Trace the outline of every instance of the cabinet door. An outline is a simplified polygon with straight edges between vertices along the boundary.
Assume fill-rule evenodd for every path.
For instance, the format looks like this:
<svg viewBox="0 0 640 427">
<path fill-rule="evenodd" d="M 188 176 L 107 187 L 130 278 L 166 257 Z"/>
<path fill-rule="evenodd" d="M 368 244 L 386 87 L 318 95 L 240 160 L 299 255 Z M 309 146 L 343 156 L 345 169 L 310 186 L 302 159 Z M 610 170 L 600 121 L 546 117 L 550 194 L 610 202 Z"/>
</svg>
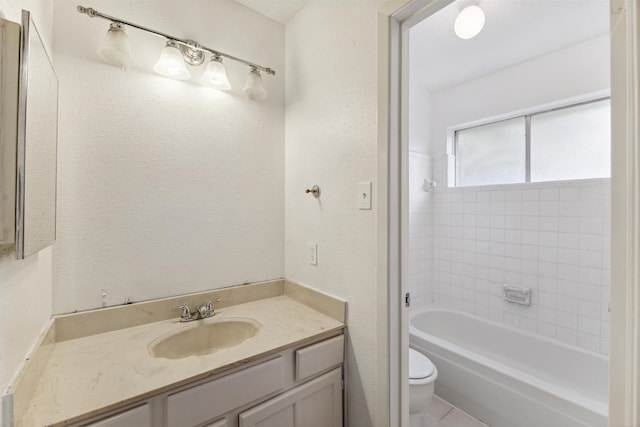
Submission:
<svg viewBox="0 0 640 427">
<path fill-rule="evenodd" d="M 341 367 L 322 376 L 239 414 L 239 427 L 342 427 L 342 392 Z"/>
<path fill-rule="evenodd" d="M 152 418 L 151 407 L 149 404 L 145 404 L 129 410 L 112 416 L 94 423 L 88 424 L 87 427 L 152 427 Z"/>
<path fill-rule="evenodd" d="M 180 427 L 199 426 L 208 421 L 218 418 L 229 411 L 257 401 L 261 401 L 284 388 L 284 374 L 285 368 L 283 357 L 280 357 L 220 378 L 169 395 L 167 399 L 167 427 Z"/>
</svg>

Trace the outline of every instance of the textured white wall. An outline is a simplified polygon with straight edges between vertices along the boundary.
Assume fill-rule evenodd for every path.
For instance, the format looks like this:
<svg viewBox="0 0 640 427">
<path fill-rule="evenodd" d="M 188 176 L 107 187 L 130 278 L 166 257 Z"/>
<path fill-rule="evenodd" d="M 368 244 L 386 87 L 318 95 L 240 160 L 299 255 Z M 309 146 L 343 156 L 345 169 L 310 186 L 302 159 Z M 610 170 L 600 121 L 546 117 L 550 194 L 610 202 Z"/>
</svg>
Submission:
<svg viewBox="0 0 640 427">
<path fill-rule="evenodd" d="M 262 103 L 245 101 L 240 94 L 249 67 L 225 61 L 233 90 L 226 94 L 200 85 L 166 79 L 151 71 L 164 43 L 162 39 L 137 31 L 129 31 L 139 65 L 127 73 L 101 62 L 94 50 L 108 29 L 108 22 L 76 13 L 77 0 L 58 0 L 54 9 L 56 65 L 60 81 L 58 239 L 54 254 L 54 313 L 59 313 L 124 303 L 127 298 L 137 301 L 283 276 L 284 202 L 284 26 L 231 1 L 94 1 L 91 6 L 102 12 L 177 36 L 194 39 L 206 45 L 278 70 L 277 77 L 263 76 L 270 97 Z M 196 83 L 200 72 L 192 69 Z"/>
<path fill-rule="evenodd" d="M 312 0 L 287 24 L 286 43 L 287 76 L 285 214 L 285 273 L 287 277 L 348 300 L 348 424 L 352 426 L 384 426 L 389 420 L 376 419 L 377 395 L 385 395 L 378 385 L 376 310 L 378 298 L 376 280 L 377 211 L 358 210 L 358 182 L 375 180 L 377 169 L 377 8 L 380 1 L 341 1 L 338 8 L 334 2 Z M 318 242 L 318 266 L 310 266 L 307 259 L 307 242 Z M 318 200 L 304 193 L 304 189 L 315 184 L 320 186 L 322 194 Z M 374 181 L 374 208 L 376 194 Z"/>
<path fill-rule="evenodd" d="M 460 85 L 434 93 L 430 96 L 431 108 L 431 138 L 428 152 L 435 156 L 446 152 L 447 127 L 459 125 L 563 100 L 599 91 L 608 90 L 610 86 L 609 55 L 609 36 L 602 36 L 568 47 Z"/>
<path fill-rule="evenodd" d="M 52 294 L 52 250 L 50 247 L 21 261 L 16 261 L 14 253 L 0 259 L 0 393 L 4 393 L 14 375 L 37 338 L 45 323 L 51 315 Z M 21 23 L 21 12 L 23 8 L 30 11 L 33 19 L 46 45 L 51 46 L 52 10 L 52 3 L 45 0 L 38 1 L 0 0 L 0 13 L 7 19 L 17 23 Z"/>
</svg>

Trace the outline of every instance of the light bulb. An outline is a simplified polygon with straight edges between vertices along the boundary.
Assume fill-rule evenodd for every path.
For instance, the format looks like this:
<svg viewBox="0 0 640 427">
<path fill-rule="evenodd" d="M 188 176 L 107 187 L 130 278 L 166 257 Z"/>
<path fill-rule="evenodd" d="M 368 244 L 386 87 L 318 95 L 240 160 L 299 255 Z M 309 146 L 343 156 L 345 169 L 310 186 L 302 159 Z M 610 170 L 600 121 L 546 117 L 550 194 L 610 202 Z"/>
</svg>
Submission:
<svg viewBox="0 0 640 427">
<path fill-rule="evenodd" d="M 219 90 L 229 90 L 231 86 L 228 80 L 225 68 L 219 55 L 214 55 L 207 66 L 205 72 L 200 80 L 202 84 Z"/>
<path fill-rule="evenodd" d="M 256 68 L 252 68 L 247 77 L 247 79 L 243 90 L 247 98 L 255 100 L 261 100 L 265 99 L 267 95 L 267 91 L 264 87 L 263 82 L 261 76 L 259 72 Z"/>
<path fill-rule="evenodd" d="M 454 25 L 455 34 L 462 39 L 470 39 L 479 34 L 483 27 L 485 22 L 485 15 L 483 10 L 479 6 L 473 5 L 472 6 L 468 6 L 461 10 L 461 11 L 456 18 Z"/>
<path fill-rule="evenodd" d="M 102 44 L 98 47 L 97 52 L 101 59 L 110 64 L 115 65 L 126 71 L 130 66 L 135 65 L 136 60 L 133 54 L 130 41 L 121 24 L 115 23 L 111 23 L 110 27 Z"/>
<path fill-rule="evenodd" d="M 166 77 L 181 80 L 186 80 L 191 77 L 190 73 L 185 64 L 182 54 L 178 48 L 176 42 L 169 40 L 162 51 L 159 59 L 154 66 L 154 70 L 158 73 Z"/>
</svg>

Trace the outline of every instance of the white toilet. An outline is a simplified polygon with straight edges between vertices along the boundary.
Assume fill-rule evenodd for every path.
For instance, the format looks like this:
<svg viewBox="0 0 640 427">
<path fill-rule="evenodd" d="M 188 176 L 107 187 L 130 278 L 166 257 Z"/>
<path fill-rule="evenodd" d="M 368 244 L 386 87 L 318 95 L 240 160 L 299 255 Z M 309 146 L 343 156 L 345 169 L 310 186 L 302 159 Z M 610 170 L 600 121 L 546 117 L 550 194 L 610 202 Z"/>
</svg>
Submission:
<svg viewBox="0 0 640 427">
<path fill-rule="evenodd" d="M 414 414 L 425 413 L 428 408 L 434 392 L 434 386 L 438 373 L 437 369 L 433 363 L 423 354 L 416 350 L 409 348 L 409 358 L 410 414 Z"/>
</svg>

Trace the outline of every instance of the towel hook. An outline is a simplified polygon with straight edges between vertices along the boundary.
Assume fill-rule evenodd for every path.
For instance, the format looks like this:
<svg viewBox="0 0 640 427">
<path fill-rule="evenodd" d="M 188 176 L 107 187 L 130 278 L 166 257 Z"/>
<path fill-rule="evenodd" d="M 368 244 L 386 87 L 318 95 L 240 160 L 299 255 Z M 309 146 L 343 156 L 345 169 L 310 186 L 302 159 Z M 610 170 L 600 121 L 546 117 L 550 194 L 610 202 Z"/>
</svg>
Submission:
<svg viewBox="0 0 640 427">
<path fill-rule="evenodd" d="M 317 198 L 320 196 L 320 189 L 318 185 L 314 185 L 311 189 L 307 189 L 306 188 L 305 193 L 309 193 L 313 194 L 314 197 Z"/>
</svg>

